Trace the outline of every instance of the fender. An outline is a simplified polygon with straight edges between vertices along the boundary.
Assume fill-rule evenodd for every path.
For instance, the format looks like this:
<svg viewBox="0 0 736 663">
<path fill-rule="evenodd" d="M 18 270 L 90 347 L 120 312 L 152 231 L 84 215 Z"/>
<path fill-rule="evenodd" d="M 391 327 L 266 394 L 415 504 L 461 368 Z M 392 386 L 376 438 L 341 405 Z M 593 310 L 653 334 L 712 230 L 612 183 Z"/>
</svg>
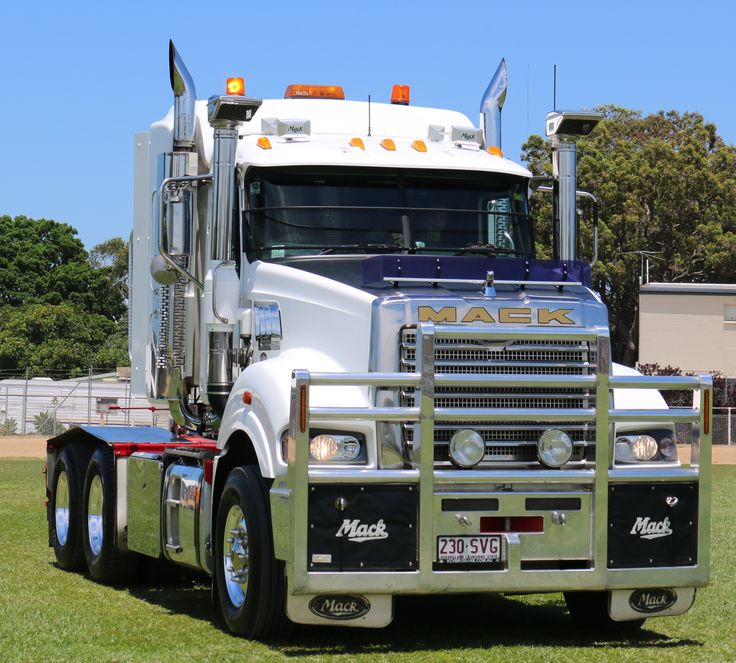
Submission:
<svg viewBox="0 0 736 663">
<path fill-rule="evenodd" d="M 300 348 L 287 351 L 272 359 L 252 364 L 241 373 L 231 392 L 223 417 L 218 438 L 218 447 L 224 450 L 234 431 L 243 431 L 252 442 L 263 478 L 273 478 L 285 474 L 287 469 L 278 452 L 281 433 L 288 427 L 292 370 L 303 368 L 312 371 L 343 372 L 347 369 L 336 362 L 334 358 L 316 350 Z M 323 387 L 310 390 L 312 405 L 349 406 L 364 407 L 369 405 L 367 390 L 356 387 L 340 388 Z M 246 404 L 242 401 L 245 390 L 251 392 L 251 404 Z"/>
</svg>

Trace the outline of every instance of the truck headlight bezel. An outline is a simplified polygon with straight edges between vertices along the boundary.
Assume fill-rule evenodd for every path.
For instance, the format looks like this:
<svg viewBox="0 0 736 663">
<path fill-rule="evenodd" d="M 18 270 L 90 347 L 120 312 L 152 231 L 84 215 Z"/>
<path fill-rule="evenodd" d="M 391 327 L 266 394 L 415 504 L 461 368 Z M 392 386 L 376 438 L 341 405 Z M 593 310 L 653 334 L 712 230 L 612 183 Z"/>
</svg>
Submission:
<svg viewBox="0 0 736 663">
<path fill-rule="evenodd" d="M 367 449 L 366 438 L 365 434 L 349 431 L 342 431 L 327 429 L 309 429 L 309 464 L 330 466 L 339 465 L 367 465 Z M 288 462 L 289 455 L 288 448 L 289 440 L 288 431 L 284 431 L 281 437 L 281 449 L 283 462 Z"/>
<path fill-rule="evenodd" d="M 652 430 L 625 431 L 616 435 L 614 445 L 614 458 L 616 463 L 630 465 L 661 462 L 678 463 L 676 435 L 674 431 L 669 429 L 650 429 Z"/>
</svg>

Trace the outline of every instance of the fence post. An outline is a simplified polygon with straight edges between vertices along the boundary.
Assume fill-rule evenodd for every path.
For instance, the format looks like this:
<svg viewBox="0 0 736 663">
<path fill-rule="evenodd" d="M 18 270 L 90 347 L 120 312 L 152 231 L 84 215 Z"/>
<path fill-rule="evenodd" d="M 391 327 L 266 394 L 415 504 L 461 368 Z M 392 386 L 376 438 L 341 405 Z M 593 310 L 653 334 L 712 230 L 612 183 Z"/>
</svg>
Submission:
<svg viewBox="0 0 736 663">
<path fill-rule="evenodd" d="M 27 409 L 28 387 L 29 373 L 29 369 L 30 368 L 26 367 L 23 393 L 22 404 L 22 417 L 21 434 L 25 435 L 27 430 L 26 425 Z"/>
<path fill-rule="evenodd" d="M 88 399 L 87 408 L 88 412 L 87 413 L 88 417 L 87 424 L 90 425 L 91 423 L 91 400 L 92 398 L 91 393 L 92 371 L 92 367 L 89 367 L 88 374 Z"/>
<path fill-rule="evenodd" d="M 732 422 L 731 418 L 732 414 L 732 408 L 728 406 L 727 411 L 727 444 L 730 445 L 732 444 Z"/>
</svg>

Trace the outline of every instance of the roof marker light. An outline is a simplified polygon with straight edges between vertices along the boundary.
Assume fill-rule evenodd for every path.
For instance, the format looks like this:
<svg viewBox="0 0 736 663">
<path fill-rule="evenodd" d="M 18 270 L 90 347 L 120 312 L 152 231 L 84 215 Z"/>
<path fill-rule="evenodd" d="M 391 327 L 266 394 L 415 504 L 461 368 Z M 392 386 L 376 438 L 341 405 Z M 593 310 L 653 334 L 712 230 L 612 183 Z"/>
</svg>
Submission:
<svg viewBox="0 0 736 663">
<path fill-rule="evenodd" d="M 260 148 L 265 150 L 269 149 L 273 149 L 269 139 L 267 137 L 263 136 L 259 138 L 258 137 L 257 144 Z"/>
<path fill-rule="evenodd" d="M 411 147 L 417 151 L 420 152 L 427 152 L 427 147 L 424 141 L 418 140 L 416 140 L 411 143 Z"/>
<path fill-rule="evenodd" d="M 359 148 L 363 150 L 365 150 L 365 146 L 363 141 L 360 137 L 355 137 L 350 140 L 349 144 L 353 147 Z"/>
<path fill-rule="evenodd" d="M 232 77 L 226 79 L 226 94 L 230 95 L 245 96 L 245 85 L 244 78 L 240 77 Z"/>
<path fill-rule="evenodd" d="M 428 140 L 435 142 L 443 142 L 445 137 L 445 127 L 442 125 L 429 125 L 428 130 Z"/>
<path fill-rule="evenodd" d="M 503 153 L 501 149 L 499 147 L 495 146 L 490 146 L 487 150 L 488 153 L 495 156 L 502 157 L 503 157 Z"/>
<path fill-rule="evenodd" d="M 292 98 L 313 98 L 334 99 L 345 100 L 344 92 L 341 86 L 329 85 L 314 85 L 292 84 L 287 87 L 284 96 L 285 99 Z"/>
<path fill-rule="evenodd" d="M 395 143 L 392 139 L 386 138 L 381 141 L 380 144 L 383 148 L 389 151 L 395 151 L 396 147 Z"/>
<path fill-rule="evenodd" d="M 392 104 L 405 105 L 409 105 L 410 95 L 410 87 L 407 85 L 399 85 L 397 84 L 392 86 L 391 102 Z"/>
</svg>

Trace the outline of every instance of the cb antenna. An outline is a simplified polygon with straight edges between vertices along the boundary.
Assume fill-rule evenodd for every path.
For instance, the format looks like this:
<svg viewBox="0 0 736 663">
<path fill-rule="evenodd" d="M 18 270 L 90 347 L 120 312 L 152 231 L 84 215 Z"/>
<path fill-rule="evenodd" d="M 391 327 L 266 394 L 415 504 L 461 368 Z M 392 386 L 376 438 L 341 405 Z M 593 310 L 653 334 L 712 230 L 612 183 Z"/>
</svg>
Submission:
<svg viewBox="0 0 736 663">
<path fill-rule="evenodd" d="M 553 110 L 557 110 L 556 106 L 557 106 L 556 102 L 557 82 L 557 66 L 555 63 L 553 66 Z"/>
<path fill-rule="evenodd" d="M 369 93 L 368 98 L 368 137 L 372 136 L 371 135 L 371 96 Z"/>
</svg>

